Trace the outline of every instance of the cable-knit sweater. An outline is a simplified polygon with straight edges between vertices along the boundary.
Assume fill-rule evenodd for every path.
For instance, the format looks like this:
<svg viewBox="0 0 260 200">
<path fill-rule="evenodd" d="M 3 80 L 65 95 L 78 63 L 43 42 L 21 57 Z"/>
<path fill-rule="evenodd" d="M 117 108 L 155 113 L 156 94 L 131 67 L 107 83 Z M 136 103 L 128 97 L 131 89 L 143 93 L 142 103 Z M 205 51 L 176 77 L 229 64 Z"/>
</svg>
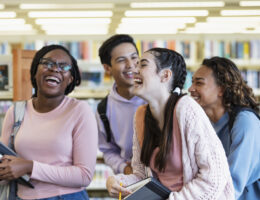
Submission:
<svg viewBox="0 0 260 200">
<path fill-rule="evenodd" d="M 231 200 L 235 199 L 234 194 L 234 190 L 225 153 L 221 143 L 216 134 L 208 118 L 202 108 L 189 96 L 183 96 L 178 102 L 176 106 L 176 118 L 178 122 L 181 134 L 182 144 L 183 179 L 183 187 L 179 192 L 172 191 L 168 200 Z M 141 180 L 148 176 L 152 176 L 151 169 L 143 165 L 140 160 L 141 148 L 139 139 L 143 137 L 138 136 L 136 130 L 140 128 L 136 126 L 136 120 L 135 123 L 135 132 L 133 138 L 133 156 L 132 160 L 133 174 L 129 175 L 120 174 L 115 176 L 117 180 L 123 183 L 123 187 Z M 145 115 L 144 105 L 138 108 L 136 114 L 135 121 L 138 115 Z"/>
</svg>

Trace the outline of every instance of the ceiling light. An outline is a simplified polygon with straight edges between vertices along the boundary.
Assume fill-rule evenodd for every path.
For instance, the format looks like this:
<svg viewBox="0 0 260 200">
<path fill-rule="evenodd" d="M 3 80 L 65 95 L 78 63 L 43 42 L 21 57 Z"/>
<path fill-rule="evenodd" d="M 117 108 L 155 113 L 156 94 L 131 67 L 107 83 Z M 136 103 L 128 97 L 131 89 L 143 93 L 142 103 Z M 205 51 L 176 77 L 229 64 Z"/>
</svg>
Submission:
<svg viewBox="0 0 260 200">
<path fill-rule="evenodd" d="M 0 9 L 4 9 L 5 8 L 4 4 L 0 4 Z"/>
<path fill-rule="evenodd" d="M 208 11 L 206 10 L 152 10 L 146 11 L 148 10 L 144 10 L 132 11 L 128 10 L 125 12 L 125 16 L 130 17 L 135 17 L 154 16 L 162 17 L 167 16 L 206 16 L 208 15 Z"/>
<path fill-rule="evenodd" d="M 161 8 L 178 7 L 222 7 L 226 4 L 222 1 L 210 1 L 206 2 L 146 2 L 144 3 L 134 2 L 129 5 L 133 8 Z"/>
<path fill-rule="evenodd" d="M 103 8 L 110 9 L 114 8 L 114 5 L 111 3 L 94 3 L 78 4 L 74 3 L 76 4 L 20 4 L 20 9 L 98 9 Z"/>
<path fill-rule="evenodd" d="M 0 26 L 0 31 L 17 31 L 15 30 L 20 31 L 25 31 L 32 30 L 32 26 L 29 24 L 26 24 L 22 25 L 14 25 L 4 26 Z"/>
<path fill-rule="evenodd" d="M 104 29 L 106 30 L 110 27 L 106 24 L 97 26 L 96 24 L 87 25 L 77 24 L 70 24 L 70 29 L 74 30 L 78 29 L 79 30 L 102 30 Z M 57 27 L 60 31 L 62 29 L 66 31 L 68 29 L 68 25 L 64 24 L 60 25 L 42 25 L 41 28 L 43 30 L 57 30 Z"/>
<path fill-rule="evenodd" d="M 108 34 L 108 30 L 80 30 L 81 29 L 77 30 L 73 30 L 69 29 L 63 30 L 55 29 L 57 30 L 50 30 L 46 31 L 46 34 L 49 35 L 104 35 Z"/>
<path fill-rule="evenodd" d="M 185 28 L 185 24 L 181 23 L 170 24 L 168 23 L 156 23 L 158 24 L 152 23 L 146 23 L 145 25 L 141 23 L 137 24 L 122 23 L 120 24 L 119 24 L 118 28 L 127 28 L 135 30 L 142 29 L 154 29 L 155 26 L 157 30 L 158 29 L 165 29 L 169 30 L 181 28 Z"/>
<path fill-rule="evenodd" d="M 113 15 L 112 11 L 45 11 L 41 12 L 33 11 L 28 13 L 28 16 L 34 18 L 48 18 L 55 17 L 59 18 L 68 17 L 110 17 Z"/>
<path fill-rule="evenodd" d="M 154 18 L 150 17 L 152 18 L 123 18 L 122 17 L 121 22 L 126 23 L 158 23 L 164 22 L 169 23 L 192 23 L 196 22 L 196 18 L 194 17 L 168 17 L 158 18 Z"/>
<path fill-rule="evenodd" d="M 107 24 L 111 23 L 111 19 L 109 18 L 67 18 L 63 19 L 36 19 L 35 22 L 37 24 L 43 25 L 44 24 L 51 25 L 55 24 L 55 25 L 59 24 L 63 24 L 67 25 L 72 24 L 83 24 L 81 25 L 88 24 Z"/>
<path fill-rule="evenodd" d="M 16 13 L 14 12 L 0 12 L 0 18 L 15 18 L 16 17 Z"/>
<path fill-rule="evenodd" d="M 25 20 L 23 19 L 1 19 L 0 21 L 0 25 L 18 25 L 25 24 Z"/>
<path fill-rule="evenodd" d="M 126 29 L 128 28 L 124 29 L 118 28 L 116 31 L 117 34 L 133 34 L 131 35 L 138 34 L 147 34 L 145 35 L 152 34 L 176 34 L 177 32 L 177 30 L 175 29 L 170 30 L 162 29 L 138 29 L 140 30 L 132 29 Z"/>
<path fill-rule="evenodd" d="M 223 16 L 245 16 L 260 15 L 260 10 L 223 10 L 219 13 Z"/>
<path fill-rule="evenodd" d="M 240 1 L 239 4 L 241 6 L 246 6 L 244 7 L 249 6 L 260 6 L 260 1 Z"/>
<path fill-rule="evenodd" d="M 228 29 L 217 29 L 219 28 L 213 29 L 207 29 L 195 28 L 191 27 L 193 28 L 186 28 L 186 30 L 185 31 L 181 31 L 182 33 L 195 34 L 225 34 L 238 33 L 242 31 L 243 30 L 231 29 L 232 28 Z"/>
<path fill-rule="evenodd" d="M 260 20 L 260 17 L 209 17 L 205 20 L 208 22 L 248 22 L 246 23 L 251 22 L 258 22 L 259 24 Z"/>
<path fill-rule="evenodd" d="M 7 35 L 8 36 L 13 35 L 17 36 L 18 35 L 35 35 L 37 32 L 34 30 L 25 31 L 15 30 L 16 31 L 10 30 L 12 31 L 0 31 L 0 35 Z"/>
</svg>

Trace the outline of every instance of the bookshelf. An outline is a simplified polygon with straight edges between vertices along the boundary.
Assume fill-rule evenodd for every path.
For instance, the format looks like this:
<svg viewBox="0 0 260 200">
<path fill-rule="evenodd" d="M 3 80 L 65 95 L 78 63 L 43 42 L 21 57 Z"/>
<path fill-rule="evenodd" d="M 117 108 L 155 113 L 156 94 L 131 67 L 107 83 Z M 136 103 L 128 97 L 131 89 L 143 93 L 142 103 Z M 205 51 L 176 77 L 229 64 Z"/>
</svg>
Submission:
<svg viewBox="0 0 260 200">
<path fill-rule="evenodd" d="M 188 73 L 185 85 L 186 90 L 191 84 L 191 78 L 194 71 L 199 68 L 201 62 L 204 57 L 223 56 L 230 58 L 237 64 L 244 78 L 253 89 L 255 94 L 260 102 L 260 37 L 250 40 L 246 38 L 218 37 L 214 40 L 214 36 L 208 37 L 182 37 L 178 38 L 169 36 L 164 39 L 157 37 L 160 39 L 146 38 L 144 39 L 139 37 L 135 38 L 139 52 L 143 52 L 153 47 L 164 47 L 174 49 L 184 56 L 187 64 Z M 25 51 L 19 50 L 14 51 L 11 57 L 9 53 L 9 61 L 11 58 L 13 65 L 13 69 L 20 65 L 21 67 L 21 59 L 25 59 L 26 66 L 30 62 L 36 50 L 47 44 L 60 44 L 66 46 L 77 60 L 80 69 L 82 73 L 82 82 L 81 86 L 76 88 L 69 96 L 88 101 L 88 102 L 95 112 L 98 101 L 107 95 L 112 85 L 113 80 L 105 76 L 104 71 L 97 54 L 99 48 L 102 43 L 104 38 L 96 38 L 90 39 L 80 38 L 76 41 L 67 38 L 63 41 L 55 40 L 49 40 L 46 37 L 46 40 L 38 40 L 21 43 L 22 49 L 26 49 Z M 15 94 L 17 87 L 20 92 L 25 90 L 29 91 L 24 98 L 30 97 L 31 93 L 30 81 L 28 67 L 12 72 L 19 78 L 14 77 L 14 90 L 4 91 L 0 92 L 0 109 L 4 107 L 10 107 L 12 99 L 21 99 L 20 95 Z M 102 154 L 98 159 L 93 181 L 87 190 L 91 197 L 107 197 L 107 192 L 105 188 L 105 179 L 112 174 L 112 170 L 102 162 Z M 7 54 L 10 52 L 10 43 L 3 43 L 8 46 L 3 48 Z M 6 111 L 3 109 L 0 115 L 0 119 L 2 119 Z M 15 80 L 21 83 L 18 88 Z M 27 55 L 31 55 L 23 57 L 21 51 Z M 20 58 L 12 60 L 12 56 Z M 25 89 L 21 88 L 22 84 Z M 22 75 L 27 74 L 26 77 Z"/>
</svg>

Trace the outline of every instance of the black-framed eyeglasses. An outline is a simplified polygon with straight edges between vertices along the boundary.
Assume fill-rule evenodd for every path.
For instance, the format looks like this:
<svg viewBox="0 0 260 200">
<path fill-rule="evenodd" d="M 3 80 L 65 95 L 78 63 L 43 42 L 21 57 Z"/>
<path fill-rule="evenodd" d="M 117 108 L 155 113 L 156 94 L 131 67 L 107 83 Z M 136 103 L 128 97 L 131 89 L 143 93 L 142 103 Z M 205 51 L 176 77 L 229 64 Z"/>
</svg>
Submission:
<svg viewBox="0 0 260 200">
<path fill-rule="evenodd" d="M 64 63 L 53 62 L 52 60 L 45 58 L 41 58 L 39 64 L 41 64 L 44 68 L 48 69 L 52 69 L 55 65 L 57 67 L 58 71 L 63 73 L 67 72 L 72 69 L 72 66 L 70 64 Z"/>
</svg>

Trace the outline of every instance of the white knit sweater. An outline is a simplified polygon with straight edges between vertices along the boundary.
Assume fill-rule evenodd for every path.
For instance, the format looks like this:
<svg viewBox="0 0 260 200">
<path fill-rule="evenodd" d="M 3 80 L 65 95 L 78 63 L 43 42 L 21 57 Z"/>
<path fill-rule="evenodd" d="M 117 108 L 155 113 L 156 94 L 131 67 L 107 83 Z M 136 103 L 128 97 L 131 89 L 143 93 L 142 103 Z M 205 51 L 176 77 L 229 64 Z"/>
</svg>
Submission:
<svg viewBox="0 0 260 200">
<path fill-rule="evenodd" d="M 181 134 L 182 142 L 183 181 L 184 184 L 182 188 L 179 192 L 171 192 L 168 200 L 231 200 L 235 199 L 234 194 L 234 190 L 225 153 L 221 143 L 216 134 L 208 118 L 202 108 L 189 96 L 183 96 L 178 102 L 176 106 L 176 118 L 177 118 Z M 132 159 L 133 175 L 124 175 L 122 174 L 116 175 L 116 179 L 120 180 L 124 186 L 131 184 L 152 175 L 151 170 L 143 165 L 140 160 L 141 149 L 136 134 L 136 126 L 133 138 L 133 157 Z"/>
</svg>

